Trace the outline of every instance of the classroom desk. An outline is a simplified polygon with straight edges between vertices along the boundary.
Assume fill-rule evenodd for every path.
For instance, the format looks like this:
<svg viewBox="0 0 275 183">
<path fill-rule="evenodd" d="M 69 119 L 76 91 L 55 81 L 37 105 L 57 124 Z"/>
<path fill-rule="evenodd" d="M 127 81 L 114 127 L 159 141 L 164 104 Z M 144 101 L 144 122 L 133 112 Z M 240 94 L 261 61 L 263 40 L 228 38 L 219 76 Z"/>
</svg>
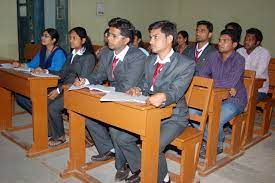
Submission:
<svg viewBox="0 0 275 183">
<path fill-rule="evenodd" d="M 0 130 L 4 130 L 2 134 L 25 149 L 27 150 L 27 156 L 30 157 L 36 156 L 53 150 L 48 149 L 48 123 L 47 100 L 47 88 L 57 86 L 58 81 L 58 77 L 52 78 L 47 78 L 35 77 L 27 73 L 20 72 L 10 69 L 0 69 L 0 126 Z M 13 103 L 12 96 L 12 92 L 19 93 L 30 98 L 32 102 L 32 125 L 25 127 L 13 127 L 12 120 Z M 33 127 L 33 143 L 30 148 L 27 144 L 17 140 L 17 138 L 14 138 L 10 132 L 20 130 L 29 127 Z"/>
<path fill-rule="evenodd" d="M 206 151 L 206 155 L 204 163 L 200 162 L 198 167 L 199 175 L 204 176 L 205 176 L 211 173 L 216 170 L 217 149 L 218 143 L 219 124 L 220 120 L 220 114 L 222 102 L 224 99 L 228 98 L 229 94 L 228 90 L 227 89 L 219 88 L 215 88 L 212 92 L 209 106 L 208 117 L 208 133 Z"/>
<path fill-rule="evenodd" d="M 257 106 L 256 100 L 258 97 L 258 89 L 262 87 L 264 82 L 265 82 L 265 79 L 257 78 L 256 77 L 255 82 L 252 96 L 253 98 L 250 111 L 248 111 L 248 119 L 246 123 L 245 134 L 244 136 L 243 149 L 247 149 L 261 141 L 267 137 L 271 135 L 269 134 L 266 136 L 255 135 L 253 138 L 254 131 L 254 127 L 256 111 L 256 104 Z"/>
<path fill-rule="evenodd" d="M 70 154 L 66 169 L 61 174 L 62 179 L 70 176 L 74 176 L 85 182 L 100 182 L 95 178 L 86 174 L 86 170 L 97 167 L 98 166 L 98 162 L 85 163 L 86 152 L 85 151 L 85 116 L 91 117 L 106 123 L 126 130 L 134 133 L 140 135 L 142 142 L 141 183 L 150 183 L 157 182 L 159 141 L 160 135 L 160 120 L 169 117 L 172 113 L 173 105 L 163 108 L 156 108 L 152 106 L 132 103 L 108 102 L 100 102 L 99 100 L 101 96 L 97 93 L 82 89 L 83 90 L 65 91 L 64 98 L 64 105 L 69 114 L 69 134 L 70 140 L 69 144 Z"/>
</svg>

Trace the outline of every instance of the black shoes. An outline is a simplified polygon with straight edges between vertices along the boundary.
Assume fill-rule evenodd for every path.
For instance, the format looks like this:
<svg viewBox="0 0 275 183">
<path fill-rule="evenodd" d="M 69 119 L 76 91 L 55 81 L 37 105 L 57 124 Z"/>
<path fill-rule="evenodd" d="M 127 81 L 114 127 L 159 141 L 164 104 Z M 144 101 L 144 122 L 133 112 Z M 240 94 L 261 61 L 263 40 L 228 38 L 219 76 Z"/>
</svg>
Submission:
<svg viewBox="0 0 275 183">
<path fill-rule="evenodd" d="M 206 144 L 204 141 L 201 146 L 201 148 L 199 156 L 200 158 L 205 159 L 206 153 Z M 223 152 L 223 148 L 219 147 L 217 149 L 217 155 L 222 153 Z"/>
<path fill-rule="evenodd" d="M 117 171 L 115 175 L 115 181 L 118 182 L 125 180 L 128 176 L 130 171 L 130 170 L 127 165 L 126 163 L 123 167 L 118 170 Z"/>
<path fill-rule="evenodd" d="M 110 151 L 108 151 L 108 152 L 103 154 L 95 155 L 91 157 L 91 160 L 96 161 L 105 161 L 110 159 L 114 157 L 115 155 L 116 154 Z"/>
<path fill-rule="evenodd" d="M 125 180 L 126 183 L 139 183 L 141 181 L 140 174 L 141 171 L 139 169 L 138 171 L 133 174 L 133 175 L 126 179 Z"/>
</svg>

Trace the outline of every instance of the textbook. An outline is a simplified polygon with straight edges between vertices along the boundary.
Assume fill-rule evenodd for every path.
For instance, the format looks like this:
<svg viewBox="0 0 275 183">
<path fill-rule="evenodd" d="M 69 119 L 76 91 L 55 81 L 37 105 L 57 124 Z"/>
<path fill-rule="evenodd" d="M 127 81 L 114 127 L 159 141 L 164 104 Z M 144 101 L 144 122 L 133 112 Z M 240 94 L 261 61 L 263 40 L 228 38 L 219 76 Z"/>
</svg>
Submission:
<svg viewBox="0 0 275 183">
<path fill-rule="evenodd" d="M 37 77 L 59 77 L 59 76 L 51 74 L 43 73 L 38 74 L 32 73 L 30 74 Z"/>
<path fill-rule="evenodd" d="M 109 101 L 126 102 L 134 102 L 141 103 L 145 104 L 148 97 L 148 96 L 141 95 L 139 96 L 132 96 L 125 93 L 119 92 L 110 92 L 108 93 L 101 98 L 100 101 L 104 102 Z"/>
<path fill-rule="evenodd" d="M 102 85 L 96 85 L 90 84 L 92 85 L 83 85 L 79 87 L 80 86 L 70 85 L 72 86 L 68 89 L 71 90 L 76 90 L 84 88 L 88 88 L 90 90 L 95 90 L 100 91 L 106 93 L 113 92 L 115 91 L 115 87 L 109 87 Z"/>
</svg>

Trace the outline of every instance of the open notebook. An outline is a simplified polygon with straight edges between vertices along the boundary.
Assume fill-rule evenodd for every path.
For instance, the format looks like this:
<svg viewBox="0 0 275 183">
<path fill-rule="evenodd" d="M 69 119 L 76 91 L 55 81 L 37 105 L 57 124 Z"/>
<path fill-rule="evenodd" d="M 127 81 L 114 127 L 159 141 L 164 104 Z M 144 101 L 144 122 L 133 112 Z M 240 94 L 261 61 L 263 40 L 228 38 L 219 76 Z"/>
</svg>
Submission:
<svg viewBox="0 0 275 183">
<path fill-rule="evenodd" d="M 101 85 L 96 85 L 90 84 L 92 85 L 86 85 L 82 86 L 78 87 L 80 86 L 70 85 L 72 86 L 68 89 L 71 90 L 75 90 L 84 88 L 88 88 L 90 90 L 95 90 L 100 91 L 105 93 L 114 92 L 115 90 L 115 88 L 113 87 L 109 87 Z"/>
<path fill-rule="evenodd" d="M 131 102 L 144 103 L 142 104 L 146 103 L 146 99 L 149 97 L 141 95 L 139 96 L 131 96 L 125 93 L 119 92 L 110 92 L 108 93 L 101 98 L 100 101 L 110 101 L 127 102 Z"/>
</svg>

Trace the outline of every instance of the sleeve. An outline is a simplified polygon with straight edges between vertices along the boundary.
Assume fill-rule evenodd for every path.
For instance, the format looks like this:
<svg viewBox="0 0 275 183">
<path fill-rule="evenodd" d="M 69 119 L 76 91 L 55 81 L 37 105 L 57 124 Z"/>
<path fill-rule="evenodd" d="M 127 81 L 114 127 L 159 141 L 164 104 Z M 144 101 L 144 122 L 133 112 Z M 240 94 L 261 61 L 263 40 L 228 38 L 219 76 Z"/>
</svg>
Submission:
<svg viewBox="0 0 275 183">
<path fill-rule="evenodd" d="M 123 81 L 124 82 L 118 82 L 115 88 L 116 88 L 116 91 L 123 92 L 127 91 L 130 88 L 134 86 L 137 86 L 138 82 L 142 79 L 142 77 L 144 70 L 146 55 L 141 52 L 138 53 L 140 54 L 138 54 L 133 58 L 131 60 L 128 64 L 127 71 L 126 69 L 124 74 Z"/>
<path fill-rule="evenodd" d="M 256 77 L 262 76 L 264 72 L 268 70 L 269 60 L 270 62 L 271 57 L 270 53 L 267 51 L 264 52 L 258 57 L 256 61 L 257 61 L 256 67 L 254 68 L 256 72 Z"/>
<path fill-rule="evenodd" d="M 243 59 L 239 59 L 237 63 L 234 65 L 234 69 L 232 69 L 230 73 L 227 73 L 226 77 L 225 77 L 221 79 L 217 79 L 213 82 L 215 82 L 215 87 L 222 88 L 234 88 L 237 84 L 243 75 L 244 74 L 245 66 L 245 62 L 243 57 L 242 57 Z"/>
<path fill-rule="evenodd" d="M 34 69 L 38 67 L 40 62 L 40 51 L 38 51 L 38 52 L 32 60 L 26 64 L 28 68 L 33 68 Z"/>
<path fill-rule="evenodd" d="M 178 71 L 178 72 L 175 79 L 169 84 L 169 86 L 162 91 L 159 91 L 166 94 L 166 100 L 164 105 L 162 106 L 164 107 L 169 105 L 173 103 L 177 103 L 182 97 L 188 88 L 193 77 L 195 69 L 195 65 L 193 61 L 189 60 L 187 60 L 184 65 L 180 68 L 175 69 Z"/>
<path fill-rule="evenodd" d="M 91 74 L 95 66 L 95 61 L 96 63 L 94 55 L 90 54 L 87 54 L 87 55 L 84 62 L 86 62 L 82 65 L 80 73 L 78 73 L 80 77 L 85 78 L 87 78 L 89 74 L 90 75 Z"/>
<path fill-rule="evenodd" d="M 105 80 L 107 79 L 106 66 L 104 65 L 104 61 L 101 56 L 100 60 L 97 65 L 93 72 L 91 72 L 84 78 L 88 79 L 89 83 L 92 84 L 100 84 Z"/>
<path fill-rule="evenodd" d="M 49 66 L 48 70 L 55 71 L 60 71 L 66 60 L 66 56 L 62 50 L 60 50 L 56 51 L 56 52 L 52 59 L 52 63 L 50 67 Z"/>
</svg>

